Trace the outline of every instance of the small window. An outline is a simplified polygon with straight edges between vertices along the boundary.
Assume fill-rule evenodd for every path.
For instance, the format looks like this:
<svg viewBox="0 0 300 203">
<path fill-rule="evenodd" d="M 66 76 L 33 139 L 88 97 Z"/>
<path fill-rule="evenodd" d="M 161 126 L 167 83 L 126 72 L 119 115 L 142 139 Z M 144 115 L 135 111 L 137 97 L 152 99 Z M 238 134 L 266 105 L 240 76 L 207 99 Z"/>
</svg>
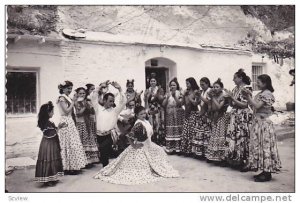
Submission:
<svg viewBox="0 0 300 203">
<path fill-rule="evenodd" d="M 252 86 L 254 91 L 257 91 L 258 90 L 257 83 L 257 79 L 259 75 L 263 74 L 263 65 L 252 65 Z"/>
<path fill-rule="evenodd" d="M 150 60 L 151 66 L 158 66 L 158 61 L 159 60 L 153 59 Z"/>
<path fill-rule="evenodd" d="M 6 78 L 7 79 L 6 84 L 6 113 L 9 115 L 20 115 L 33 114 L 37 113 L 37 71 L 20 71 L 16 72 L 12 71 L 7 71 Z"/>
</svg>

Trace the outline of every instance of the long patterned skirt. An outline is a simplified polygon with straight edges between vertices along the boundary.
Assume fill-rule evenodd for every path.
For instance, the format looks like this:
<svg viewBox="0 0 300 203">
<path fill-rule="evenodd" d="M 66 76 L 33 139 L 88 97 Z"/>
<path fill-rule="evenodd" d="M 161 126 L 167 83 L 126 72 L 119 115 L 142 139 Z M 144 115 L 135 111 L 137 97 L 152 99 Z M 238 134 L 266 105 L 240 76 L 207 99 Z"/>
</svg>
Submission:
<svg viewBox="0 0 300 203">
<path fill-rule="evenodd" d="M 274 129 L 273 122 L 268 118 L 259 118 L 259 116 L 254 116 L 253 123 L 250 129 L 250 148 L 249 165 L 251 169 L 256 170 L 262 170 L 266 172 L 275 172 L 279 171 L 281 167 L 281 163 L 278 151 L 277 144 L 277 137 Z"/>
<path fill-rule="evenodd" d="M 97 145 L 95 139 L 94 135 L 89 132 L 88 133 L 87 127 L 85 122 L 77 122 L 76 124 L 81 140 L 87 159 L 88 164 L 99 162 L 99 158 L 98 156 L 99 154 Z"/>
<path fill-rule="evenodd" d="M 250 109 L 246 108 L 247 109 L 233 109 L 230 113 L 230 122 L 227 131 L 226 138 L 226 142 L 228 147 L 226 151 L 226 159 L 229 164 L 233 166 L 242 166 L 247 165 L 249 157 L 249 149 L 250 133 L 250 129 L 249 129 L 251 125 L 253 115 Z"/>
<path fill-rule="evenodd" d="M 198 114 L 196 117 L 196 122 L 195 126 L 190 126 L 194 128 L 194 130 L 195 134 L 193 135 L 192 146 L 192 152 L 197 156 L 201 157 L 205 157 L 206 155 L 208 145 L 210 137 L 211 129 L 211 122 L 207 115 L 206 114 L 202 115 Z"/>
<path fill-rule="evenodd" d="M 80 170 L 80 169 L 85 167 L 87 163 L 87 159 L 81 142 L 79 134 L 73 120 L 71 116 L 62 116 L 60 122 L 65 122 L 68 126 L 64 128 L 62 128 L 58 131 L 61 148 L 61 153 L 63 165 L 63 169 L 66 170 Z"/>
<path fill-rule="evenodd" d="M 169 152 L 180 152 L 180 147 L 182 132 L 184 120 L 184 109 L 180 108 L 171 108 L 166 110 L 166 151 Z"/>
<path fill-rule="evenodd" d="M 183 127 L 183 131 L 181 141 L 181 152 L 182 152 L 188 155 L 192 153 L 193 139 L 196 133 L 196 131 L 195 127 L 198 121 L 197 120 L 199 117 L 199 112 L 197 111 L 192 111 L 189 116 L 189 117 L 185 119 Z"/>
<path fill-rule="evenodd" d="M 225 113 L 215 121 L 212 122 L 212 129 L 210 138 L 207 150 L 206 158 L 211 161 L 223 161 L 225 160 L 225 156 L 226 144 L 225 146 L 226 138 L 226 134 L 229 121 L 229 115 Z"/>
<path fill-rule="evenodd" d="M 151 140 L 155 143 L 161 146 L 165 146 L 165 120 L 164 116 L 165 112 L 164 112 L 163 108 L 159 108 L 157 113 L 153 113 L 157 111 L 156 110 L 152 112 L 150 110 L 149 113 L 150 113 L 149 117 L 149 121 L 153 128 L 153 134 Z"/>
<path fill-rule="evenodd" d="M 57 181 L 59 176 L 60 176 L 64 175 L 63 170 L 62 159 L 60 153 L 60 148 L 59 143 L 58 136 L 51 138 L 46 138 L 44 137 L 42 138 L 39 150 L 37 163 L 36 165 L 35 178 L 34 180 L 38 182 L 42 182 Z"/>
<path fill-rule="evenodd" d="M 173 168 L 167 160 L 167 156 L 162 147 L 159 146 L 154 143 L 150 142 L 150 140 L 146 140 L 143 147 L 139 149 L 135 149 L 131 146 L 129 146 L 114 160 L 108 165 L 97 173 L 94 178 L 99 179 L 103 181 L 115 184 L 133 185 L 149 183 L 158 181 L 164 178 L 172 178 L 179 177 L 178 171 Z"/>
</svg>

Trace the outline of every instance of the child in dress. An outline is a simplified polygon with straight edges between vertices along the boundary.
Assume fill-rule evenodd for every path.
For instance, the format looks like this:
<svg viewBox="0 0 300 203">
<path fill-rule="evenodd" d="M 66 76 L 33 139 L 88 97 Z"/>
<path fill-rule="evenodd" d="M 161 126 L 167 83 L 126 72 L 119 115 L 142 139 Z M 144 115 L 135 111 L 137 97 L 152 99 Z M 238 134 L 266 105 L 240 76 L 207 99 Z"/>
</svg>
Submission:
<svg viewBox="0 0 300 203">
<path fill-rule="evenodd" d="M 63 170 L 62 160 L 60 152 L 59 138 L 58 137 L 57 130 L 61 128 L 66 127 L 66 123 L 60 123 L 57 128 L 53 122 L 48 120 L 53 116 L 54 112 L 54 106 L 50 100 L 47 104 L 43 104 L 40 109 L 38 116 L 38 126 L 43 133 L 43 137 L 41 141 L 38 156 L 36 167 L 35 176 L 35 181 L 39 182 L 44 183 L 45 186 L 53 186 L 58 182 L 58 176 L 64 175 Z"/>
</svg>

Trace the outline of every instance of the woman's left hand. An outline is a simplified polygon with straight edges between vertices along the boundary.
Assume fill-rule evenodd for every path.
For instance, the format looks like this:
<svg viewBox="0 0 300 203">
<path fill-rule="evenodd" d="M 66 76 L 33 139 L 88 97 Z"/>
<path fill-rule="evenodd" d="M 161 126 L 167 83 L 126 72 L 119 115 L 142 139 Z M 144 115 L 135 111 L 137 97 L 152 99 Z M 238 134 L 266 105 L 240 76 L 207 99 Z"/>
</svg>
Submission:
<svg viewBox="0 0 300 203">
<path fill-rule="evenodd" d="M 135 145 L 134 143 L 134 148 L 137 149 L 139 149 L 143 147 L 144 146 L 143 143 L 136 143 Z"/>
<path fill-rule="evenodd" d="M 64 122 L 60 123 L 58 125 L 59 130 L 61 128 L 64 128 L 68 126 L 68 124 Z"/>
</svg>

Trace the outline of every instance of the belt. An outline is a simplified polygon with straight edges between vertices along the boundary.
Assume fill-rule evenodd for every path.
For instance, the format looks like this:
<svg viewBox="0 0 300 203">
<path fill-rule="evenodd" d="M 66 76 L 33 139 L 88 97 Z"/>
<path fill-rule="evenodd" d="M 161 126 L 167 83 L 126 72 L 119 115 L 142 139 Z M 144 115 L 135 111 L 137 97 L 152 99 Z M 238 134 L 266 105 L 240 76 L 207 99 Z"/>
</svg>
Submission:
<svg viewBox="0 0 300 203">
<path fill-rule="evenodd" d="M 98 136 L 106 136 L 111 134 L 111 131 L 114 129 L 111 129 L 111 130 L 103 132 L 100 132 L 98 129 L 96 133 Z"/>
</svg>

